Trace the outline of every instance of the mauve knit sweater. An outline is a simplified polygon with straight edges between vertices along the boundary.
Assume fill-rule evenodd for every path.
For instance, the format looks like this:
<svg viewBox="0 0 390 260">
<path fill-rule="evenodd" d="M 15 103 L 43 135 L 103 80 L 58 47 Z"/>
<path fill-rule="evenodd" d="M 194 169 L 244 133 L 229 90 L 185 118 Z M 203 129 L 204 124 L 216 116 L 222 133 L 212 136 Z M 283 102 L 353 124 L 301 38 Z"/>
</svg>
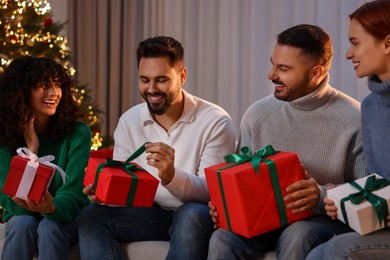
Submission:
<svg viewBox="0 0 390 260">
<path fill-rule="evenodd" d="M 390 180 L 390 80 L 383 82 L 381 82 L 377 76 L 371 76 L 368 82 L 368 86 L 371 92 L 362 102 L 361 108 L 362 110 L 362 133 L 364 152 L 368 174 L 376 173 Z"/>
</svg>

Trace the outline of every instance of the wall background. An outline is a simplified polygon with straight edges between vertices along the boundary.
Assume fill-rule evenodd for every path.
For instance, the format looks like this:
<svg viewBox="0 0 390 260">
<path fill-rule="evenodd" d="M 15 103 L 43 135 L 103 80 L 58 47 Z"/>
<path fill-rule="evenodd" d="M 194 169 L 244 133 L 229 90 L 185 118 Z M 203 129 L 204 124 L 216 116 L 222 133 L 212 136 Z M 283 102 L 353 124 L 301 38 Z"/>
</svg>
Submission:
<svg viewBox="0 0 390 260">
<path fill-rule="evenodd" d="M 119 117 L 124 111 L 141 101 L 138 91 L 135 51 L 139 41 L 155 35 L 169 35 L 179 40 L 184 45 L 188 75 L 185 89 L 191 93 L 224 107 L 232 117 L 238 130 L 241 117 L 250 104 L 260 98 L 273 93 L 273 84 L 266 78 L 271 65 L 269 60 L 277 34 L 287 28 L 300 23 L 316 24 L 324 28 L 331 37 L 334 47 L 334 57 L 330 75 L 330 84 L 361 102 L 367 94 L 366 79 L 357 79 L 351 62 L 345 59 L 345 54 L 349 46 L 348 38 L 349 14 L 366 1 L 363 0 L 201 0 L 50 0 L 55 21 L 69 21 L 65 34 L 70 43 L 78 80 L 91 86 L 93 96 L 105 114 L 102 133 L 112 135 Z"/>
</svg>

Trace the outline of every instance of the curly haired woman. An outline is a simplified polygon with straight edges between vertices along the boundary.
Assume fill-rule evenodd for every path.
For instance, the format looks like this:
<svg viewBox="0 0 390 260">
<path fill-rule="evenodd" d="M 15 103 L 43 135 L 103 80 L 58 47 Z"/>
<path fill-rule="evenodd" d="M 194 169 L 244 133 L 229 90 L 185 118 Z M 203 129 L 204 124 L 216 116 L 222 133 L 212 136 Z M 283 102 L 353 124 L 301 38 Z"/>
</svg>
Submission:
<svg viewBox="0 0 390 260">
<path fill-rule="evenodd" d="M 90 152 L 91 134 L 89 127 L 81 121 L 82 113 L 79 107 L 74 100 L 72 93 L 73 81 L 68 71 L 61 65 L 49 58 L 25 56 L 14 60 L 0 77 L 0 95 L 2 99 L 0 103 L 0 128 L 2 132 L 0 136 L 0 189 L 2 189 L 10 167 L 10 163 L 18 147 L 26 147 L 38 156 L 55 155 L 54 163 L 66 172 L 66 180 L 64 184 L 58 171 L 54 176 L 48 190 L 40 203 L 36 204 L 28 198 L 24 200 L 1 193 L 0 198 L 0 205 L 4 208 L 3 219 L 6 224 L 6 231 L 2 259 L 32 259 L 37 249 L 39 253 L 39 259 L 68 259 L 68 250 L 70 246 L 78 241 L 78 216 L 81 209 L 89 203 L 88 198 L 82 193 L 84 170 L 87 164 Z"/>
</svg>

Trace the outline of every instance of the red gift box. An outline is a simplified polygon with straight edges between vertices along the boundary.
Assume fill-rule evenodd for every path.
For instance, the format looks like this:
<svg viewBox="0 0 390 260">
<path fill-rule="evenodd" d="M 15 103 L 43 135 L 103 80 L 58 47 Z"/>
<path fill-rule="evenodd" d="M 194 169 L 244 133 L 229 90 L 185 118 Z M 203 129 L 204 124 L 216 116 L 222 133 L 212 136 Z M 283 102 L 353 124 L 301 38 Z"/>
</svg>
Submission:
<svg viewBox="0 0 390 260">
<path fill-rule="evenodd" d="M 215 206 L 219 214 L 219 223 L 220 227 L 249 238 L 259 235 L 308 217 L 312 215 L 311 210 L 297 214 L 292 214 L 292 210 L 286 208 L 282 198 L 286 195 L 285 188 L 289 185 L 297 181 L 304 179 L 304 174 L 301 167 L 298 154 L 290 152 L 275 152 L 271 146 L 264 147 L 273 151 L 270 156 L 263 156 L 263 158 L 247 156 L 235 163 L 222 163 L 204 169 L 212 202 Z M 254 168 L 253 160 L 257 160 L 256 164 Z"/>
<path fill-rule="evenodd" d="M 42 200 L 42 199 L 50 184 L 53 174 L 54 176 L 55 169 L 45 165 L 41 164 L 37 165 L 33 163 L 28 159 L 24 158 L 20 156 L 14 156 L 11 161 L 10 168 L 5 182 L 2 191 L 5 194 L 22 199 L 26 200 L 27 197 L 31 199 L 34 203 L 39 204 Z M 29 177 L 33 179 L 32 183 L 26 184 L 26 181 L 22 181 L 23 176 L 29 178 Z M 35 171 L 34 167 L 36 168 L 35 176 L 24 176 L 24 174 L 32 175 L 31 171 Z M 31 172 L 25 172 L 26 169 Z"/>
<path fill-rule="evenodd" d="M 121 206 L 152 207 L 159 182 L 156 178 L 136 164 L 132 162 L 129 162 L 129 159 L 134 159 L 145 150 L 142 146 L 138 151 L 125 162 L 121 162 L 108 159 L 96 158 L 90 158 L 88 164 L 84 181 L 84 186 L 94 182 L 94 192 L 97 199 L 102 203 L 108 205 Z"/>
</svg>

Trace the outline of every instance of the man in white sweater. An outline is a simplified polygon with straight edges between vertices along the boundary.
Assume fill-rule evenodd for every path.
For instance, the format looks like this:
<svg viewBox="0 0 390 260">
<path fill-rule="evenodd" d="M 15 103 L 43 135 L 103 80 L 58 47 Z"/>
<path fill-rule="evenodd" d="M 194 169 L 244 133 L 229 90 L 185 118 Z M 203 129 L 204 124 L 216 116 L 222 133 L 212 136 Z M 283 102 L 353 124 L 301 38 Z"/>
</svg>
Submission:
<svg viewBox="0 0 390 260">
<path fill-rule="evenodd" d="M 221 107 L 189 94 L 182 89 L 186 78 L 186 69 L 184 65 L 184 50 L 178 41 L 170 37 L 158 36 L 141 42 L 137 50 L 137 56 L 140 93 L 146 102 L 132 107 L 121 116 L 114 134 L 115 143 L 113 159 L 124 161 L 146 142 L 152 142 L 146 145 L 146 151 L 133 161 L 160 180 L 155 199 L 155 203 L 152 208 L 128 207 L 110 207 L 94 203 L 85 208 L 80 217 L 80 253 L 82 259 L 122 259 L 119 243 L 126 242 L 156 240 L 170 241 L 167 259 L 203 259 L 207 257 L 208 242 L 213 230 L 213 224 L 209 216 L 207 203 L 210 199 L 204 173 L 204 168 L 222 162 L 224 156 L 234 152 L 235 139 L 234 126 L 230 117 Z M 83 191 L 95 199 L 91 192 L 92 185 L 88 185 Z"/>
<path fill-rule="evenodd" d="M 249 147 L 252 151 L 256 151 L 268 144 L 272 145 L 276 150 L 298 152 L 302 163 L 308 175 L 306 180 L 296 182 L 286 188 L 287 194 L 284 198 L 286 205 L 296 213 L 312 209 L 314 214 L 311 218 L 296 222 L 290 225 L 250 239 L 244 238 L 223 229 L 216 230 L 212 235 L 209 247 L 209 259 L 250 259 L 255 254 L 275 249 L 279 259 L 304 259 L 311 249 L 329 239 L 335 234 L 346 232 L 350 229 L 340 222 L 333 221 L 324 214 L 323 201 L 328 186 L 353 180 L 365 176 L 365 169 L 360 132 L 360 104 L 355 100 L 330 86 L 328 72 L 331 65 L 333 53 L 331 39 L 321 28 L 311 25 L 297 25 L 279 34 L 271 58 L 272 67 L 268 77 L 275 85 L 274 94 L 259 100 L 250 106 L 243 117 L 241 124 L 240 145 Z M 218 226 L 218 213 L 210 202 L 211 215 Z"/>
</svg>

